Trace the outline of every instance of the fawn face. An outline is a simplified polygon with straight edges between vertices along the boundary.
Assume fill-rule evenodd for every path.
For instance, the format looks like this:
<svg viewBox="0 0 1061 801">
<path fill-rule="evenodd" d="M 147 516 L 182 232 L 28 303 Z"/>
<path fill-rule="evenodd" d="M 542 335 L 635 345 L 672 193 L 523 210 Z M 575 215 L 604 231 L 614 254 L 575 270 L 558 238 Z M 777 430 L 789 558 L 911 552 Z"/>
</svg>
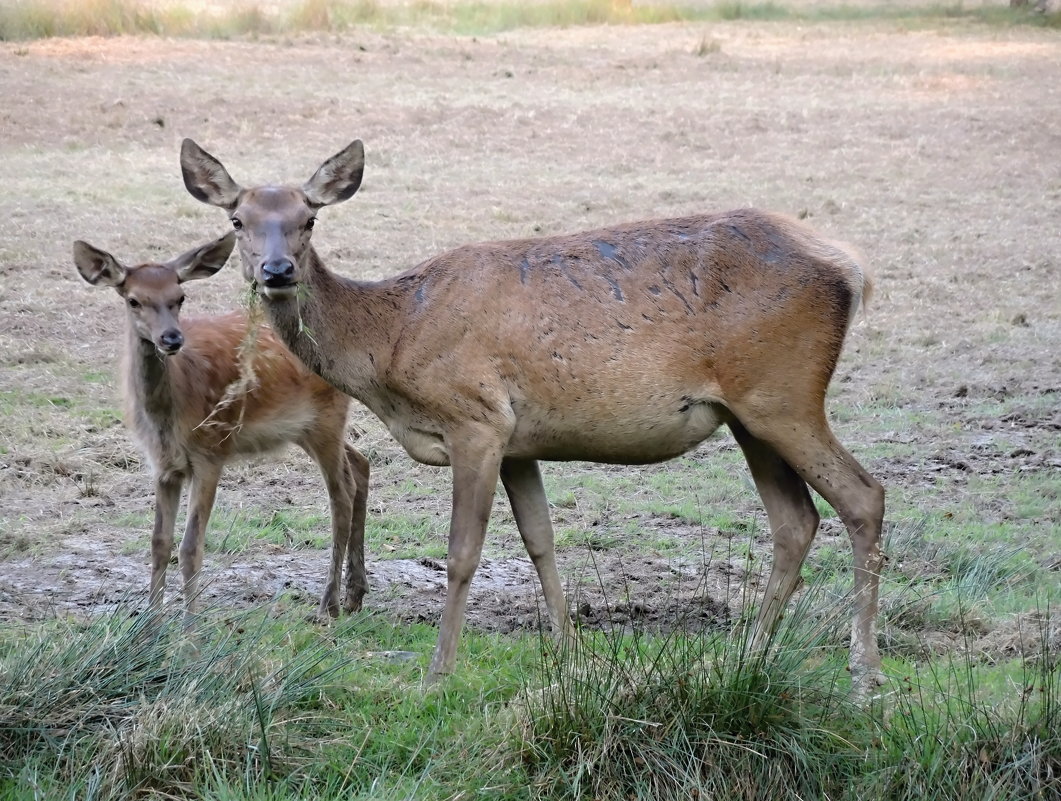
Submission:
<svg viewBox="0 0 1061 801">
<path fill-rule="evenodd" d="M 178 352 L 185 342 L 178 316 L 185 297 L 182 285 L 184 281 L 208 277 L 221 269 L 233 248 L 236 236 L 230 233 L 220 239 L 189 251 L 166 263 L 149 263 L 127 268 L 109 253 L 82 241 L 75 241 L 73 251 L 75 264 L 82 277 L 93 286 L 110 286 L 123 298 L 131 327 L 141 339 L 152 344 L 161 356 L 169 356 Z"/>
</svg>

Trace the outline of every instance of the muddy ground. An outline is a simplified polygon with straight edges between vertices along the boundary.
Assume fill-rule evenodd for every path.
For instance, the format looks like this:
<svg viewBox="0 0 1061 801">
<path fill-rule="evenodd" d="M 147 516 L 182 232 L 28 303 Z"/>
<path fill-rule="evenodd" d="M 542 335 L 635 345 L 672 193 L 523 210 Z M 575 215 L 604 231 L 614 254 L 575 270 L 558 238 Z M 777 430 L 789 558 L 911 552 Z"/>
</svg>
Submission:
<svg viewBox="0 0 1061 801">
<path fill-rule="evenodd" d="M 958 21 L 915 24 L 875 21 L 815 25 L 743 22 L 518 31 L 474 38 L 396 31 L 211 42 L 129 38 L 0 43 L 0 176 L 0 617 L 10 620 L 98 612 L 143 599 L 146 588 L 151 479 L 119 420 L 117 372 L 123 325 L 117 298 L 81 283 L 69 258 L 71 240 L 84 238 L 130 261 L 166 258 L 224 231 L 223 215 L 194 201 L 182 187 L 176 155 L 186 135 L 220 157 L 241 182 L 304 181 L 321 161 L 357 136 L 368 151 L 365 183 L 356 199 L 322 212 L 314 241 L 333 269 L 360 279 L 393 274 L 446 247 L 471 241 L 567 232 L 623 221 L 753 205 L 788 212 L 860 247 L 875 267 L 878 287 L 872 306 L 850 335 L 829 399 L 839 437 L 889 489 L 889 530 L 927 519 L 975 518 L 1059 576 L 1058 472 L 1061 467 L 1061 38 L 1032 27 L 994 28 Z M 733 440 L 721 433 L 684 461 L 646 469 L 553 464 L 545 470 L 575 487 L 554 509 L 560 528 L 589 534 L 561 549 L 562 572 L 586 596 L 580 611 L 587 621 L 724 624 L 742 601 L 748 545 L 756 562 L 769 553 L 762 512 L 746 478 L 737 497 L 723 497 L 737 524 L 711 523 L 644 509 L 580 489 L 622 476 L 643 487 L 671 471 L 687 477 L 721 459 L 737 464 Z M 367 412 L 357 408 L 352 419 L 373 465 L 369 606 L 404 620 L 436 620 L 442 608 L 448 473 L 414 464 Z M 236 553 L 208 552 L 206 601 L 223 607 L 279 602 L 313 608 L 327 557 L 294 532 L 284 543 L 251 543 Z M 500 632 L 533 627 L 539 618 L 535 583 L 508 511 L 499 499 L 469 607 L 470 626 Z M 323 515 L 327 504 L 312 462 L 294 453 L 229 469 L 217 505 L 231 516 Z M 189 292 L 188 314 L 238 306 L 242 280 L 232 266 Z M 380 519 L 426 520 L 422 538 L 410 544 L 380 530 Z M 841 526 L 827 518 L 814 551 L 847 548 Z M 1047 498 L 1029 511 L 1012 500 L 1024 491 Z"/>
</svg>

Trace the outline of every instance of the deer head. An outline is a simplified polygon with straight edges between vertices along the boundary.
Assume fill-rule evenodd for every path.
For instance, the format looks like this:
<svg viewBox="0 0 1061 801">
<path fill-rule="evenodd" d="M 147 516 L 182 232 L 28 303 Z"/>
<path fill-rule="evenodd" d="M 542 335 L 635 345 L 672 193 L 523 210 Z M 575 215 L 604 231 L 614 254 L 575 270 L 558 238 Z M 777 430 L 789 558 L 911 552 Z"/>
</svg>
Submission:
<svg viewBox="0 0 1061 801">
<path fill-rule="evenodd" d="M 271 298 L 293 297 L 302 280 L 317 212 L 320 208 L 347 200 L 355 194 L 361 183 L 364 166 L 363 142 L 357 140 L 323 163 L 301 188 L 271 185 L 245 189 L 235 182 L 221 163 L 190 139 L 184 139 L 181 150 L 181 167 L 186 189 L 200 201 L 223 208 L 228 212 L 236 234 L 245 277 L 263 294 Z"/>
<path fill-rule="evenodd" d="M 80 275 L 93 286 L 113 287 L 125 301 L 128 317 L 132 328 L 141 339 L 154 345 L 160 355 L 169 356 L 178 352 L 185 342 L 178 316 L 184 300 L 183 282 L 212 276 L 222 268 L 234 248 L 235 234 L 229 233 L 219 239 L 190 250 L 165 263 L 149 263 L 131 267 L 124 266 L 111 254 L 80 240 L 73 244 L 73 258 Z"/>
</svg>

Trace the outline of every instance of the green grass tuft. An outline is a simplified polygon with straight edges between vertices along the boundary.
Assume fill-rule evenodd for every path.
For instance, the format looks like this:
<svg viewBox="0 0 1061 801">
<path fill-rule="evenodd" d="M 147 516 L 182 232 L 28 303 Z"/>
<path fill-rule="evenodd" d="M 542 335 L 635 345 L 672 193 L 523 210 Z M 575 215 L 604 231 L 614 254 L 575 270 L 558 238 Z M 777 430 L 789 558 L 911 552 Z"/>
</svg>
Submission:
<svg viewBox="0 0 1061 801">
<path fill-rule="evenodd" d="M 611 799 L 819 798 L 900 800 L 985 798 L 1019 801 L 1057 797 L 1061 789 L 1061 664 L 1049 643 L 1049 614 L 1040 617 L 1042 647 L 1024 659 L 1002 666 L 981 665 L 969 654 L 923 667 L 903 665 L 878 697 L 863 707 L 849 702 L 842 639 L 846 604 L 823 606 L 804 597 L 784 620 L 766 653 L 750 653 L 742 633 L 702 638 L 681 635 L 653 638 L 636 633 L 581 634 L 573 644 L 545 650 L 542 667 L 545 690 L 529 689 L 521 711 L 514 744 L 542 798 Z"/>
<path fill-rule="evenodd" d="M 519 739 L 520 753 L 534 780 L 549 789 L 545 797 L 617 799 L 761 798 L 784 799 L 839 797 L 862 764 L 871 724 L 865 711 L 848 702 L 846 673 L 828 645 L 833 620 L 824 626 L 797 612 L 786 618 L 770 646 L 760 653 L 750 650 L 744 627 L 726 635 L 649 637 L 636 633 L 581 634 L 572 644 L 546 650 L 542 667 L 545 690 L 528 694 Z"/>
</svg>

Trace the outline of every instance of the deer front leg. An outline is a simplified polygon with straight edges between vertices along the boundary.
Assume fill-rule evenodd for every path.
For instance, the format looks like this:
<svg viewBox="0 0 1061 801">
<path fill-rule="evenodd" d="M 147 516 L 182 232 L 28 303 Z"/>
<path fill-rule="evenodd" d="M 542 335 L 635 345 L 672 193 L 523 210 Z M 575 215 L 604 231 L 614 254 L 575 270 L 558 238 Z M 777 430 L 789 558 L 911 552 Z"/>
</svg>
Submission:
<svg viewBox="0 0 1061 801">
<path fill-rule="evenodd" d="M 529 555 L 536 569 L 545 599 L 553 630 L 564 635 L 572 635 L 573 629 L 568 613 L 566 598 L 556 563 L 554 532 L 551 523 L 547 501 L 538 464 L 536 460 L 519 460 L 506 458 L 502 461 L 500 475 L 510 501 L 517 526 Z"/>
<path fill-rule="evenodd" d="M 353 506 L 347 546 L 347 561 L 346 592 L 343 605 L 344 611 L 348 613 L 359 611 L 362 607 L 364 597 L 368 590 L 368 583 L 365 562 L 364 539 L 366 519 L 370 469 L 368 460 L 359 451 L 346 444 L 347 468 L 350 474 L 349 485 L 353 500 Z"/>
<path fill-rule="evenodd" d="M 179 548 L 179 560 L 184 583 L 185 616 L 184 621 L 186 627 L 190 625 L 198 602 L 198 580 L 202 568 L 205 540 L 205 533 L 215 499 L 217 487 L 221 472 L 221 465 L 205 464 L 195 466 L 190 488 L 187 525 Z"/>
<path fill-rule="evenodd" d="M 449 447 L 453 474 L 453 498 L 447 562 L 447 592 L 438 641 L 426 679 L 429 683 L 452 671 L 455 663 L 457 645 L 463 624 L 470 584 L 480 560 L 489 516 L 499 476 L 502 448 L 494 437 L 467 435 L 460 435 L 452 438 L 456 444 Z"/>
<path fill-rule="evenodd" d="M 160 609 L 164 599 L 165 581 L 168 564 L 171 557 L 176 518 L 182 485 L 181 478 L 170 475 L 156 476 L 155 487 L 155 513 L 151 544 L 152 567 L 149 588 L 149 607 L 155 610 Z"/>
<path fill-rule="evenodd" d="M 348 552 L 350 538 L 354 488 L 351 481 L 346 451 L 342 444 L 333 439 L 329 439 L 324 443 L 312 443 L 308 450 L 317 461 L 325 481 L 331 513 L 332 542 L 328 574 L 315 617 L 316 621 L 323 624 L 339 616 L 341 575 L 344 561 Z"/>
</svg>

